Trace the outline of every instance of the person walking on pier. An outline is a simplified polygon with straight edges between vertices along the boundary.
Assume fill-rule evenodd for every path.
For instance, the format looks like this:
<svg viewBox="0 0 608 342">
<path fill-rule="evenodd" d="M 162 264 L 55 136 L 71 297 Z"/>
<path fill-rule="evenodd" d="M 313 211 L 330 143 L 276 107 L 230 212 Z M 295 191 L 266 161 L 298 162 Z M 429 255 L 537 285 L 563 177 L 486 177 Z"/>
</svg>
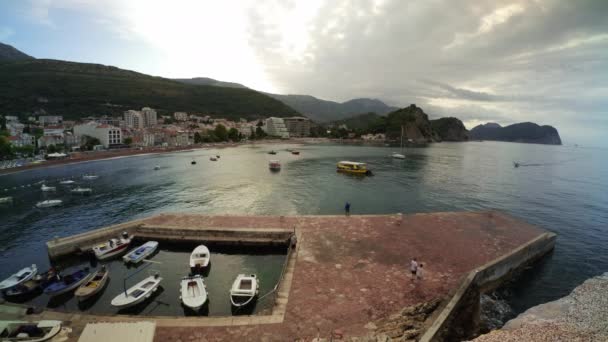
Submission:
<svg viewBox="0 0 608 342">
<path fill-rule="evenodd" d="M 418 268 L 418 264 L 416 258 L 413 258 L 410 262 L 410 267 L 411 277 L 412 281 L 416 276 L 416 273 Z"/>
<path fill-rule="evenodd" d="M 346 216 L 350 216 L 350 206 L 351 206 L 349 202 L 346 202 L 344 209 L 345 209 L 345 214 Z"/>
</svg>

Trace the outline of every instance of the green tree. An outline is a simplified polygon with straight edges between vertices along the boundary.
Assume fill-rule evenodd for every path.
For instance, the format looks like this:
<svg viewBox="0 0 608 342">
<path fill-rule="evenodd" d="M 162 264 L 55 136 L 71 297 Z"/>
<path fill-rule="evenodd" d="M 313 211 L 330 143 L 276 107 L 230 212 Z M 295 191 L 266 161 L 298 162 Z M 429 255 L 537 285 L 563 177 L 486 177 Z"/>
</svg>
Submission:
<svg viewBox="0 0 608 342">
<path fill-rule="evenodd" d="M 13 149 L 15 153 L 16 153 L 30 157 L 32 157 L 34 154 L 35 149 L 34 146 L 30 145 L 25 145 L 27 146 L 18 147 L 14 147 Z"/>
<path fill-rule="evenodd" d="M 132 137 L 128 137 L 124 139 L 124 144 L 129 145 L 131 145 L 133 143 L 133 139 Z"/>
<path fill-rule="evenodd" d="M 230 129 L 228 132 L 228 137 L 231 141 L 235 142 L 240 141 L 240 135 L 239 131 L 235 128 L 230 128 Z"/>
<path fill-rule="evenodd" d="M 4 116 L 0 116 L 0 130 L 4 131 L 5 130 L 7 129 L 6 124 L 6 118 Z"/>
<path fill-rule="evenodd" d="M 217 137 L 218 141 L 227 141 L 228 139 L 228 131 L 224 125 L 219 124 L 215 127 L 214 132 L 215 136 Z"/>
<path fill-rule="evenodd" d="M 84 135 L 85 142 L 84 145 L 81 146 L 81 149 L 84 150 L 92 150 L 94 146 L 99 145 L 102 143 L 96 138 Z"/>
<path fill-rule="evenodd" d="M 13 154 L 12 147 L 7 137 L 0 135 L 0 160 L 8 159 L 12 158 Z"/>
<path fill-rule="evenodd" d="M 199 132 L 195 132 L 194 137 L 194 142 L 195 144 L 199 144 L 203 142 L 203 138 L 201 134 Z"/>
<path fill-rule="evenodd" d="M 54 153 L 58 152 L 58 148 L 53 144 L 47 147 L 47 153 Z"/>
</svg>

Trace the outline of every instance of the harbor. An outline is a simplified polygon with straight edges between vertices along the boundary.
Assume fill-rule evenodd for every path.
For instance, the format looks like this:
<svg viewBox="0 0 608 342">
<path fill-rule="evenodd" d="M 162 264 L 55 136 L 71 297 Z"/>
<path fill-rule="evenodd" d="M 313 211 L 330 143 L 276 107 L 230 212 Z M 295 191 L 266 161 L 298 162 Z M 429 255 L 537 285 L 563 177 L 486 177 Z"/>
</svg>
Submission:
<svg viewBox="0 0 608 342">
<path fill-rule="evenodd" d="M 161 243 L 161 251 L 151 259 L 166 263 L 162 244 L 180 245 L 209 241 L 212 258 L 214 246 L 229 246 L 240 249 L 268 247 L 295 244 L 285 258 L 284 269 L 280 271 L 270 299 L 271 308 L 246 315 L 219 315 L 215 317 L 184 317 L 183 313 L 176 316 L 160 312 L 141 315 L 137 312 L 99 314 L 45 307 L 34 310 L 37 314 L 29 315 L 28 319 L 57 319 L 70 322 L 74 342 L 87 323 L 102 321 L 151 321 L 156 324 L 155 341 L 189 340 L 191 336 L 240 340 L 254 333 L 269 340 L 280 341 L 297 336 L 309 340 L 318 336 L 363 336 L 382 328 L 382 321 L 408 307 L 438 300 L 442 303 L 423 328 L 416 333 L 421 336 L 438 319 L 434 329 L 446 333 L 455 316 L 463 323 L 462 315 L 455 315 L 459 305 L 449 304 L 471 271 L 483 270 L 483 281 L 477 284 L 489 289 L 510 278 L 517 269 L 524 267 L 551 251 L 555 242 L 555 235 L 503 213 L 488 210 L 484 212 L 453 212 L 405 215 L 311 216 L 212 216 L 192 214 L 162 214 L 70 236 L 55 238 L 47 243 L 49 255 L 55 259 L 83 253 L 98 242 L 125 231 L 139 240 L 155 239 Z M 407 270 L 409 259 L 416 257 L 426 266 L 424 280 L 413 280 Z M 164 288 L 162 295 L 178 297 L 177 284 L 161 284 Z M 162 301 L 152 298 L 141 312 L 162 306 Z M 215 270 L 213 266 L 205 279 L 212 279 Z M 187 269 L 187 258 L 182 258 L 182 269 Z M 210 304 L 217 300 L 210 291 Z M 111 281 L 120 283 L 120 273 Z M 267 275 L 260 274 L 262 285 Z"/>
</svg>

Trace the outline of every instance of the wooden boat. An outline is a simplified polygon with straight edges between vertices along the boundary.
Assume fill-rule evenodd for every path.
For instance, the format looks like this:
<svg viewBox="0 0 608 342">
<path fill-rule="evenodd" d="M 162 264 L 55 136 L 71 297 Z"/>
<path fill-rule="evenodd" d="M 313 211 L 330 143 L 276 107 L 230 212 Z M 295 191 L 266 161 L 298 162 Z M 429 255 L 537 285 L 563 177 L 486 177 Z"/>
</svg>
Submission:
<svg viewBox="0 0 608 342">
<path fill-rule="evenodd" d="M 157 274 L 148 277 L 143 280 L 127 290 L 126 292 L 123 292 L 114 298 L 111 302 L 112 306 L 120 308 L 124 308 L 132 306 L 138 304 L 151 297 L 152 293 L 156 291 L 159 285 L 163 278 Z"/>
<path fill-rule="evenodd" d="M 239 274 L 236 278 L 231 288 L 230 293 L 230 297 L 232 305 L 236 307 L 242 307 L 247 305 L 253 301 L 257 297 L 259 289 L 259 283 L 257 278 L 255 274 L 249 275 Z"/>
<path fill-rule="evenodd" d="M 138 263 L 148 256 L 152 254 L 157 248 L 159 244 L 157 241 L 149 241 L 144 244 L 136 248 L 135 248 L 125 255 L 123 257 L 124 262 L 127 263 L 131 262 L 132 263 Z"/>
<path fill-rule="evenodd" d="M 195 270 L 199 270 L 203 268 L 208 267 L 210 260 L 210 253 L 207 247 L 203 245 L 200 245 L 195 248 L 191 254 L 189 264 L 191 269 Z"/>
<path fill-rule="evenodd" d="M 56 336 L 61 330 L 61 321 L 53 320 L 42 320 L 37 322 L 15 321 L 0 321 L 0 341 L 5 342 L 11 342 L 15 341 L 24 342 L 40 342 L 47 341 Z"/>
<path fill-rule="evenodd" d="M 76 271 L 70 274 L 63 276 L 58 276 L 44 287 L 43 292 L 51 297 L 67 293 L 74 290 L 90 279 L 94 275 L 89 272 L 88 268 L 84 268 L 84 269 Z"/>
<path fill-rule="evenodd" d="M 108 281 L 109 277 L 109 272 L 105 266 L 102 266 L 87 282 L 83 284 L 76 290 L 75 295 L 79 301 L 83 301 L 92 297 L 98 293 L 104 288 Z"/>
<path fill-rule="evenodd" d="M 46 200 L 39 202 L 35 205 L 38 208 L 45 208 L 59 206 L 63 204 L 62 200 L 56 199 L 52 199 L 50 200 Z"/>
<path fill-rule="evenodd" d="M 31 266 L 23 268 L 17 272 L 1 282 L 0 283 L 0 291 L 9 289 L 25 282 L 33 278 L 37 273 L 37 267 L 34 263 Z"/>
<path fill-rule="evenodd" d="M 367 164 L 358 162 L 344 161 L 340 161 L 337 165 L 337 171 L 340 172 L 355 174 L 366 175 L 371 175 L 371 171 L 367 169 Z"/>
<path fill-rule="evenodd" d="M 44 184 L 42 184 L 41 187 L 41 191 L 46 192 L 51 192 L 56 191 L 56 187 L 48 186 L 47 186 Z"/>
<path fill-rule="evenodd" d="M 72 188 L 71 193 L 76 194 L 83 195 L 87 195 L 92 193 L 92 189 L 90 188 L 77 187 L 73 189 Z"/>
<path fill-rule="evenodd" d="M 181 293 L 180 298 L 184 306 L 196 311 L 200 309 L 204 305 L 207 300 L 208 296 L 206 288 L 203 279 L 200 275 L 196 275 L 192 276 L 183 277 L 180 284 L 180 289 Z"/>
<path fill-rule="evenodd" d="M 127 249 L 132 239 L 125 233 L 123 233 L 123 237 L 119 238 L 113 238 L 103 243 L 93 247 L 93 251 L 98 260 L 104 260 L 124 253 Z"/>
<path fill-rule="evenodd" d="M 270 160 L 269 163 L 269 169 L 272 171 L 280 171 L 281 169 L 281 165 L 279 160 Z"/>
</svg>

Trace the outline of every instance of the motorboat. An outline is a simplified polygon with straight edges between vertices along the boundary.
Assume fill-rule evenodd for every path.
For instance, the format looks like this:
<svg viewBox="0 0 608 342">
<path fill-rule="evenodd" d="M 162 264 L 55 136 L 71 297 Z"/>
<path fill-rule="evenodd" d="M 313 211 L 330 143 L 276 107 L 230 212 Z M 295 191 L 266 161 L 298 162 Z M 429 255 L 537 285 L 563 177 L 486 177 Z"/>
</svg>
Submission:
<svg viewBox="0 0 608 342">
<path fill-rule="evenodd" d="M 72 188 L 71 193 L 76 194 L 83 195 L 87 195 L 92 193 L 92 188 L 78 187 L 77 187 L 73 189 Z"/>
<path fill-rule="evenodd" d="M 406 158 L 405 155 L 397 153 L 393 153 L 391 156 L 392 158 L 397 159 L 404 159 Z"/>
<path fill-rule="evenodd" d="M 280 171 L 281 169 L 281 165 L 279 160 L 270 160 L 269 163 L 269 169 L 272 171 Z"/>
<path fill-rule="evenodd" d="M 17 272 L 1 282 L 0 283 L 0 291 L 6 290 L 16 286 L 25 282 L 33 278 L 37 273 L 37 267 L 34 263 L 31 266 L 23 268 Z"/>
<path fill-rule="evenodd" d="M 195 165 L 196 163 L 197 162 L 193 159 L 191 162 L 191 165 Z"/>
<path fill-rule="evenodd" d="M 208 267 L 210 260 L 210 253 L 208 248 L 204 245 L 200 245 L 195 248 L 191 254 L 189 264 L 191 269 L 195 270 L 204 268 Z"/>
<path fill-rule="evenodd" d="M 277 152 L 273 150 L 272 150 L 268 152 L 268 154 L 275 155 L 277 154 Z"/>
<path fill-rule="evenodd" d="M 58 199 L 53 199 L 49 200 L 46 200 L 39 202 L 35 205 L 38 208 L 45 208 L 59 206 L 63 204 L 63 201 Z"/>
<path fill-rule="evenodd" d="M 95 180 L 99 178 L 99 176 L 98 175 L 90 174 L 86 174 L 81 177 L 85 180 Z"/>
<path fill-rule="evenodd" d="M 149 241 L 144 244 L 138 247 L 133 249 L 122 257 L 125 263 L 138 263 L 148 256 L 155 252 L 159 244 L 157 241 Z"/>
<path fill-rule="evenodd" d="M 132 239 L 124 232 L 122 238 L 113 238 L 101 244 L 94 246 L 92 249 L 94 253 L 98 260 L 104 260 L 118 255 L 124 253 L 127 249 Z"/>
<path fill-rule="evenodd" d="M 371 170 L 367 170 L 367 164 L 365 163 L 356 162 L 348 161 L 340 161 L 337 165 L 337 172 L 341 172 L 354 174 L 367 175 L 371 175 Z"/>
<path fill-rule="evenodd" d="M 63 180 L 59 182 L 59 184 L 64 185 L 70 185 L 75 183 L 75 181 L 70 179 L 66 180 Z"/>
<path fill-rule="evenodd" d="M 290 152 L 294 155 L 298 155 L 301 153 L 299 151 L 293 150 Z"/>
<path fill-rule="evenodd" d="M 233 306 L 238 307 L 242 307 L 247 305 L 253 301 L 257 297 L 259 289 L 259 282 L 257 277 L 255 274 L 249 275 L 243 274 L 239 274 L 234 281 L 230 291 L 230 299 Z"/>
<path fill-rule="evenodd" d="M 208 296 L 205 284 L 201 275 L 195 275 L 193 276 L 187 276 L 182 279 L 180 285 L 180 298 L 184 306 L 196 311 L 200 309 L 204 305 L 207 300 Z"/>
<path fill-rule="evenodd" d="M 47 186 L 44 184 L 42 184 L 41 187 L 41 191 L 46 192 L 51 192 L 56 191 L 56 187 L 51 186 Z"/>
<path fill-rule="evenodd" d="M 217 157 L 212 156 L 211 158 L 210 156 L 210 161 L 217 161 Z"/>
<path fill-rule="evenodd" d="M 0 322 L 0 341 L 15 342 L 17 341 L 22 342 L 38 342 L 47 341 L 53 338 L 61 331 L 62 321 L 54 320 L 43 320 L 35 322 L 19 321 L 10 321 L 4 320 Z"/>
<path fill-rule="evenodd" d="M 76 290 L 75 295 L 79 301 L 83 301 L 90 298 L 94 296 L 102 290 L 108 282 L 109 278 L 109 270 L 104 266 L 102 266 L 101 269 L 94 273 L 94 274 L 87 282 L 83 284 Z"/>
<path fill-rule="evenodd" d="M 124 308 L 132 306 L 138 304 L 151 297 L 152 293 L 156 291 L 160 284 L 163 279 L 159 274 L 155 274 L 146 278 L 130 288 L 117 296 L 110 302 L 112 306 L 120 308 Z"/>
<path fill-rule="evenodd" d="M 161 167 L 158 165 L 157 164 L 154 168 L 154 170 L 160 170 Z"/>
<path fill-rule="evenodd" d="M 67 293 L 76 289 L 89 280 L 93 276 L 88 267 L 63 276 L 57 275 L 55 279 L 47 284 L 44 288 L 43 292 L 51 297 Z"/>
</svg>

